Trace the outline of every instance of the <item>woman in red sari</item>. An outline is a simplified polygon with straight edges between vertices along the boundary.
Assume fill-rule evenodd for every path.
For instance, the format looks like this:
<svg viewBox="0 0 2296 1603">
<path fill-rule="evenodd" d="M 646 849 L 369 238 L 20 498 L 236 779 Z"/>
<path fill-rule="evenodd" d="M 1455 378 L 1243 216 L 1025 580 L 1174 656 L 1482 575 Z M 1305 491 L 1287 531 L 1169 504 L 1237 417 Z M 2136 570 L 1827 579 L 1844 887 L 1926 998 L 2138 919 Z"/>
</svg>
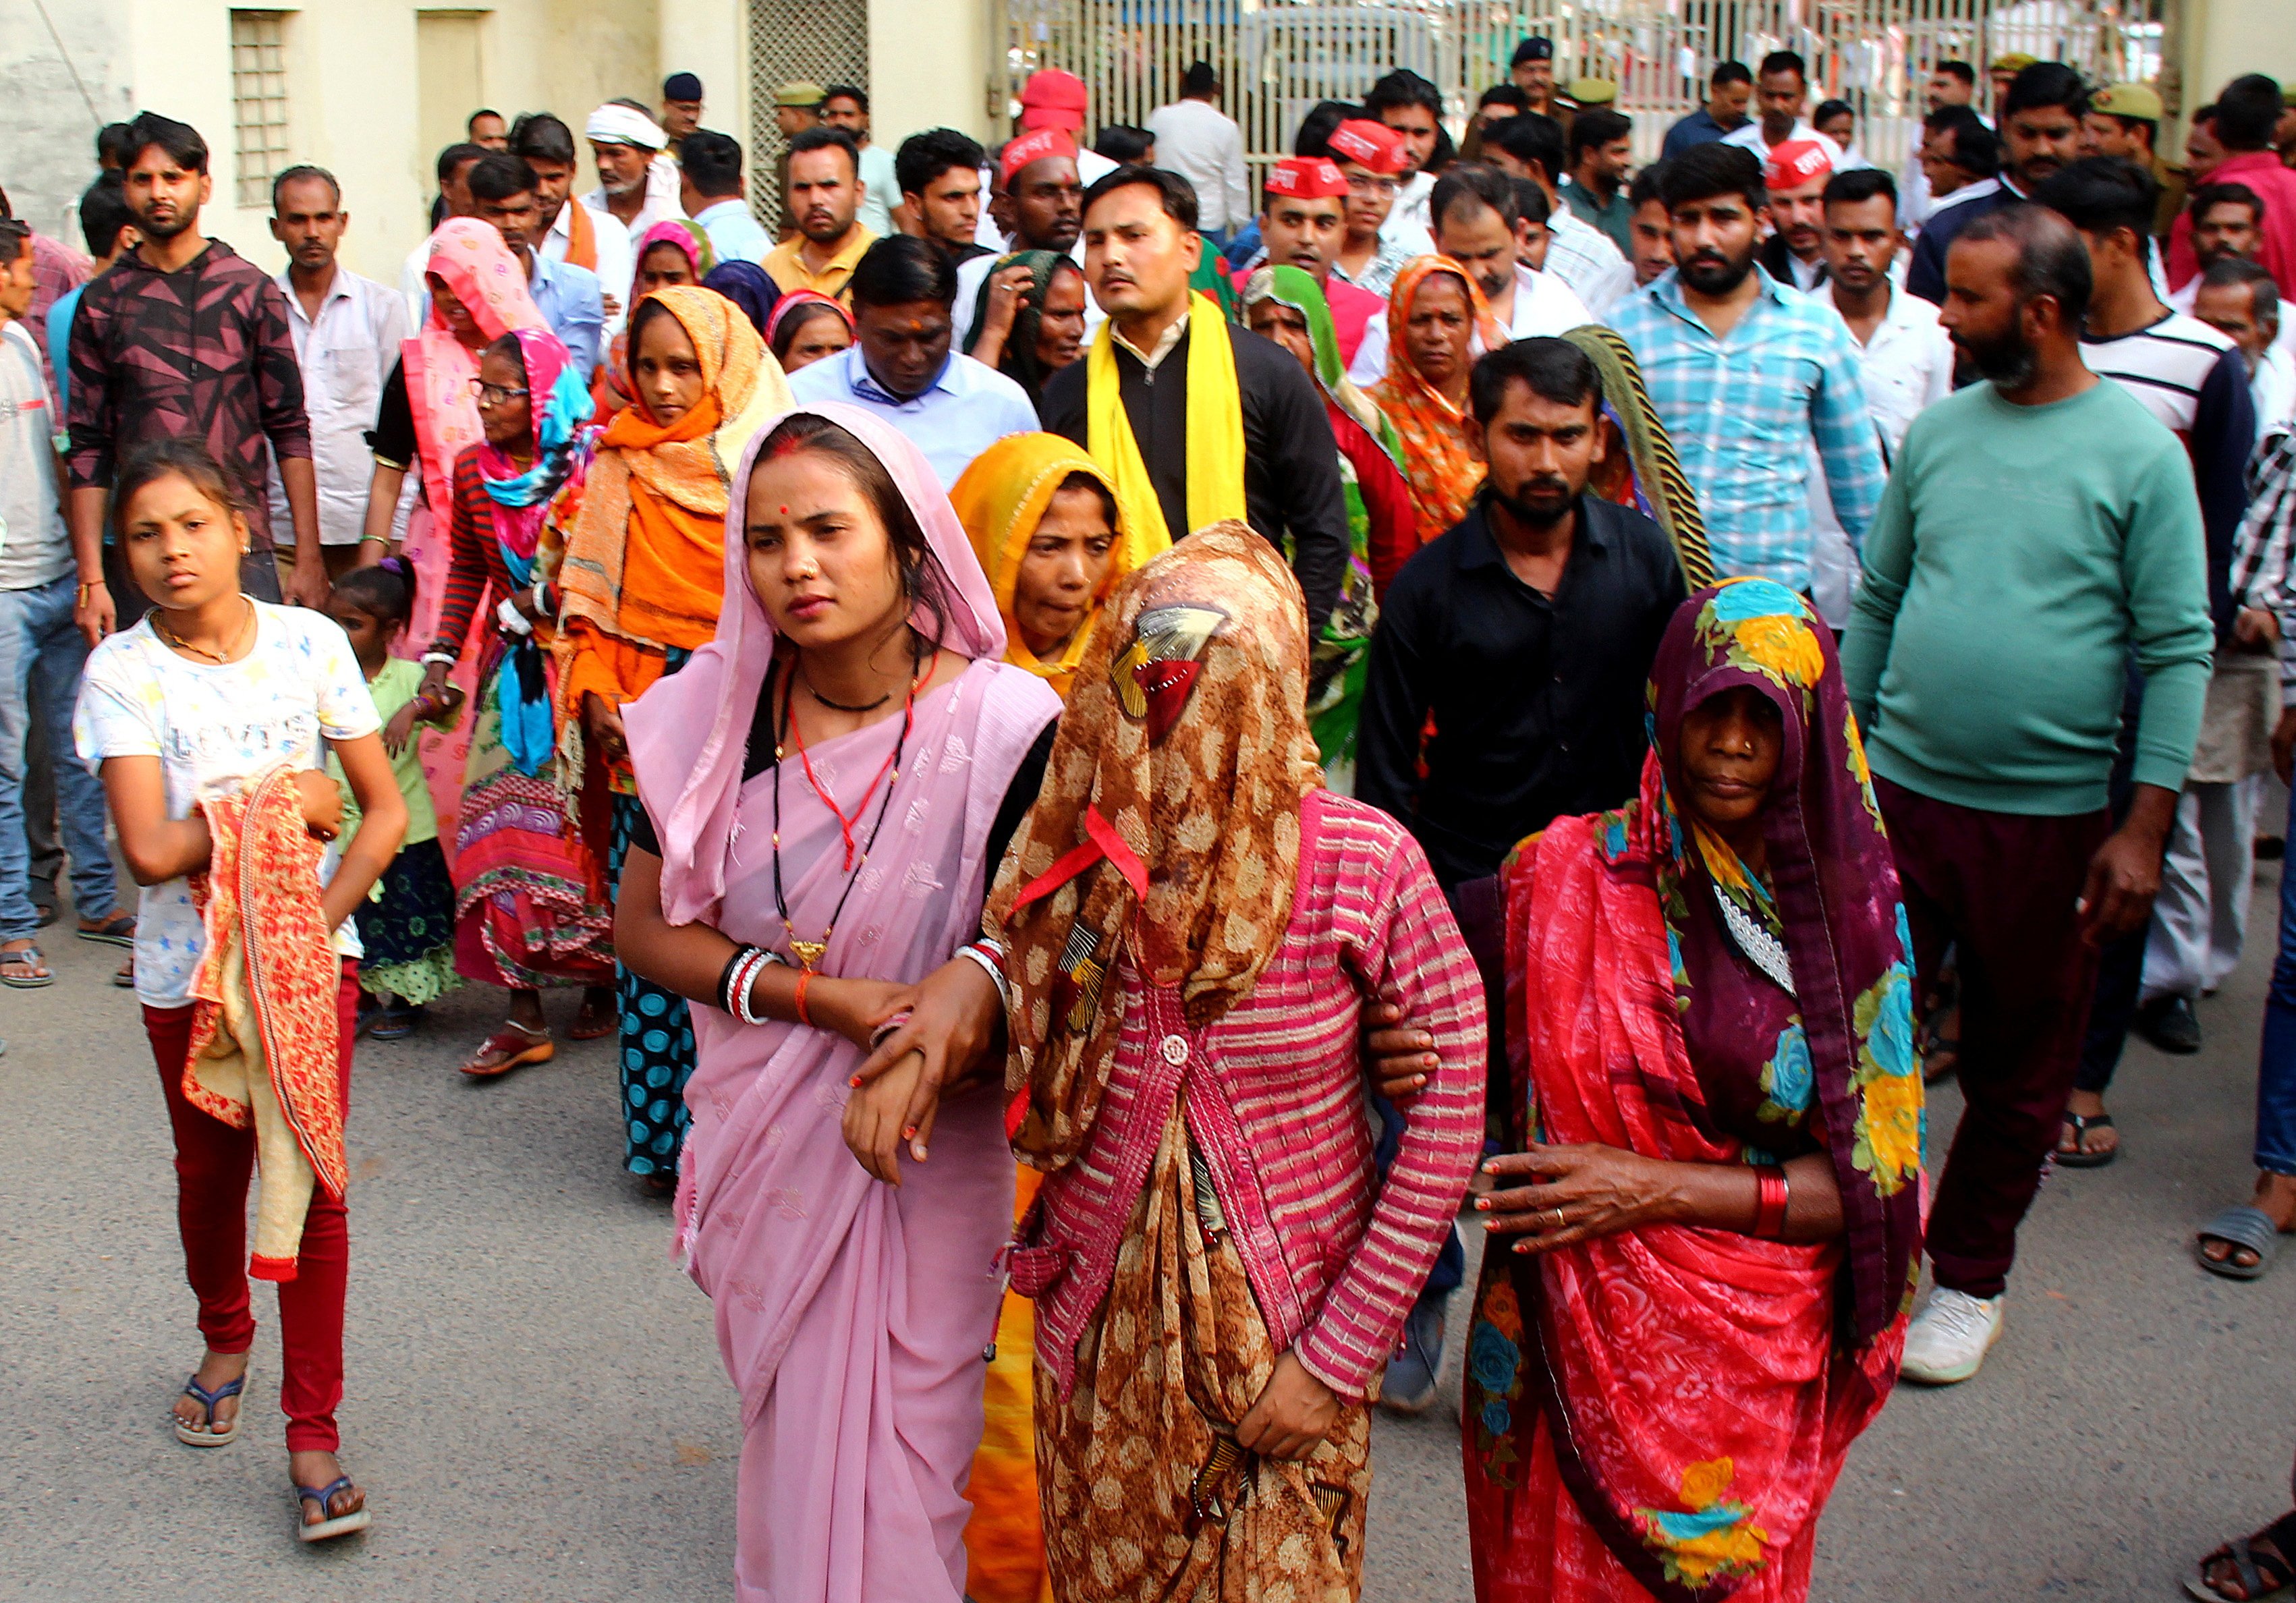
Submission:
<svg viewBox="0 0 2296 1603">
<path fill-rule="evenodd" d="M 1919 1255 L 1923 1085 L 1912 1044 L 1906 934 L 1891 861 L 1830 638 L 1799 596 L 1767 580 L 1736 580 L 1695 593 L 1675 617 L 1652 672 L 1653 745 L 1638 799 L 1614 812 L 1562 820 L 1520 846 L 1505 868 L 1506 1032 L 1516 1150 L 1487 1165 L 1506 1188 L 1478 1202 L 1491 1233 L 1470 1336 L 1464 1422 L 1471 1539 L 1479 1602 L 1733 1599 L 1783 1603 L 1807 1596 L 1816 1521 L 1852 1441 L 1878 1411 L 1895 1377 Z"/>
</svg>

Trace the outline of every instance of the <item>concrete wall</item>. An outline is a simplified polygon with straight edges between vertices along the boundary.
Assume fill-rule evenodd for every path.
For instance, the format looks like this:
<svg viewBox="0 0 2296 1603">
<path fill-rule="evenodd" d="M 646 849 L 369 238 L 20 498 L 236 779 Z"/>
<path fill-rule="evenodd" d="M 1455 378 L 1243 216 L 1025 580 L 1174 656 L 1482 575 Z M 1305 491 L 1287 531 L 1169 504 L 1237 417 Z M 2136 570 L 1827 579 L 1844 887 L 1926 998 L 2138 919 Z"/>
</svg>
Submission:
<svg viewBox="0 0 2296 1603">
<path fill-rule="evenodd" d="M 2184 0 L 2184 92 L 2181 109 L 2185 112 L 2211 102 L 2226 82 L 2246 72 L 2263 72 L 2285 83 L 2296 82 L 2296 6 L 2288 0 Z M 2175 149 L 2181 154 L 2181 135 Z"/>
<path fill-rule="evenodd" d="M 872 135 L 875 143 L 894 150 L 908 135 L 935 127 L 951 127 L 981 138 L 988 135 L 987 89 L 989 59 L 988 0 L 870 0 Z"/>
</svg>

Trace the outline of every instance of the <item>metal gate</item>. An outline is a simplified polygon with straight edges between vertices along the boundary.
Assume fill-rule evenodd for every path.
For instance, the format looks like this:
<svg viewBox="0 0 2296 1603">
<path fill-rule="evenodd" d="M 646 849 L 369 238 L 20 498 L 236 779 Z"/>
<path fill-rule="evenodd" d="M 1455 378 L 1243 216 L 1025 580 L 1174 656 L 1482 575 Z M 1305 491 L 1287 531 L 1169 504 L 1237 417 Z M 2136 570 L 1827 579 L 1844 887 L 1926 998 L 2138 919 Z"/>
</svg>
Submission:
<svg viewBox="0 0 2296 1603">
<path fill-rule="evenodd" d="M 867 0 L 748 0 L 751 123 L 747 151 L 750 200 L 753 210 L 768 230 L 778 226 L 784 205 L 775 176 L 788 143 L 775 121 L 775 96 L 782 83 L 805 79 L 824 86 L 848 84 L 869 89 L 869 25 Z"/>
<path fill-rule="evenodd" d="M 1242 124 L 1250 160 L 1258 168 L 1285 155 L 1301 115 L 1319 99 L 1355 100 L 1391 67 L 1411 67 L 1442 89 L 1456 135 L 1484 87 L 1505 80 L 1516 42 L 1536 33 L 1554 40 L 1556 78 L 1598 75 L 1620 84 L 1620 108 L 1634 119 L 1636 159 L 1654 159 L 1666 127 L 1702 102 L 1706 75 L 1719 60 L 1734 58 L 1753 66 L 1771 49 L 1796 49 L 1809 61 L 1812 102 L 1841 97 L 1857 112 L 1858 143 L 1874 162 L 1894 168 L 1904 160 L 1923 109 L 1921 92 L 1931 61 L 1960 58 L 1979 66 L 2004 51 L 2064 61 L 2099 82 L 2154 78 L 2161 73 L 2165 0 L 1407 0 L 1396 4 L 1291 4 L 1284 0 L 991 0 L 1001 4 L 1010 94 L 1038 65 L 1067 69 L 1090 86 L 1092 126 L 1144 125 L 1150 110 L 1174 98 L 1188 63 L 1203 58 L 1222 72 L 1226 110 Z"/>
</svg>

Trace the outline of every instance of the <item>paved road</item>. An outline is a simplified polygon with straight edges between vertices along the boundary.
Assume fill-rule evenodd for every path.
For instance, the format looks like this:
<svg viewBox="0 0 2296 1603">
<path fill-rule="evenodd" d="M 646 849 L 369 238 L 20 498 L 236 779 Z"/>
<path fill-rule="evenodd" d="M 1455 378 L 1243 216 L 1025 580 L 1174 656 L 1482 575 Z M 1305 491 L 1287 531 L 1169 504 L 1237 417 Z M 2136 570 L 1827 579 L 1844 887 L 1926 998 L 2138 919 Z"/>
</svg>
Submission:
<svg viewBox="0 0 2296 1603">
<path fill-rule="evenodd" d="M 599 1044 L 488 1086 L 463 1084 L 451 1063 L 489 1018 L 490 1001 L 467 992 L 439 1007 L 431 1033 L 399 1045 L 362 1044 L 353 1099 L 354 1252 L 345 1454 L 371 1493 L 379 1524 L 366 1539 L 312 1552 L 295 1545 L 277 1439 L 275 1325 L 262 1296 L 251 1431 L 237 1446 L 202 1455 L 176 1445 L 161 1418 L 199 1348 L 173 1229 L 168 1152 L 150 1060 L 131 999 L 109 986 L 111 949 L 52 940 L 59 986 L 0 1000 L 0 1414 L 15 1440 L 0 1461 L 0 1599 L 90 1599 L 619 1600 L 714 1598 L 728 1591 L 736 1403 L 718 1364 L 706 1303 L 666 1259 L 665 1210 L 617 1173 L 611 1055 Z M 1947 1394 L 1902 1391 L 1856 1452 L 1824 1527 L 1814 1596 L 1829 1603 L 2048 1597 L 2166 1600 L 2193 1555 L 2284 1508 L 2296 1425 L 2296 1266 L 2251 1287 L 2203 1276 L 2187 1255 L 2192 1223 L 2243 1190 L 2265 950 L 2204 1012 L 2210 1051 L 2182 1060 L 2133 1048 L 2117 1108 L 2130 1151 L 2113 1169 L 2052 1181 L 2029 1227 L 2005 1340 L 1979 1380 Z M 1456 1345 L 1439 1413 L 1380 1424 L 1365 1597 L 1374 1603 L 1459 1603 L 1471 1596 L 1458 1486 Z M 1934 1106 L 1933 1140 L 1948 1133 L 1958 1107 L 1949 1091 Z"/>
</svg>

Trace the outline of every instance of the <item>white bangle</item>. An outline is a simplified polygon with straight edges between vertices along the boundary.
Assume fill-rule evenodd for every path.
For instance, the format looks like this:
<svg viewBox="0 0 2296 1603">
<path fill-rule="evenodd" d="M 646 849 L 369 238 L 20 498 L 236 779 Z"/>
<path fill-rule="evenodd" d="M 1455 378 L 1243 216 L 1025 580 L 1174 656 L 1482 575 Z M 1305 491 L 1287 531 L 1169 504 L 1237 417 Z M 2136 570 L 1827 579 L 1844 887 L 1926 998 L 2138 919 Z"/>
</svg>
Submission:
<svg viewBox="0 0 2296 1603">
<path fill-rule="evenodd" d="M 457 659 L 454 654 L 439 650 L 434 649 L 422 654 L 420 659 L 423 665 L 438 664 L 452 667 Z"/>
<path fill-rule="evenodd" d="M 959 948 L 957 955 L 976 964 L 991 978 L 999 994 L 1002 1004 L 1009 1013 L 1012 1003 L 1012 994 L 1009 981 L 995 960 L 988 953 L 972 945 Z"/>
<path fill-rule="evenodd" d="M 759 947 L 736 977 L 734 999 L 736 1005 L 736 1015 L 744 1025 L 761 1026 L 774 1021 L 767 1016 L 756 1011 L 751 1002 L 756 980 L 768 966 L 783 961 L 776 953 Z"/>
</svg>

